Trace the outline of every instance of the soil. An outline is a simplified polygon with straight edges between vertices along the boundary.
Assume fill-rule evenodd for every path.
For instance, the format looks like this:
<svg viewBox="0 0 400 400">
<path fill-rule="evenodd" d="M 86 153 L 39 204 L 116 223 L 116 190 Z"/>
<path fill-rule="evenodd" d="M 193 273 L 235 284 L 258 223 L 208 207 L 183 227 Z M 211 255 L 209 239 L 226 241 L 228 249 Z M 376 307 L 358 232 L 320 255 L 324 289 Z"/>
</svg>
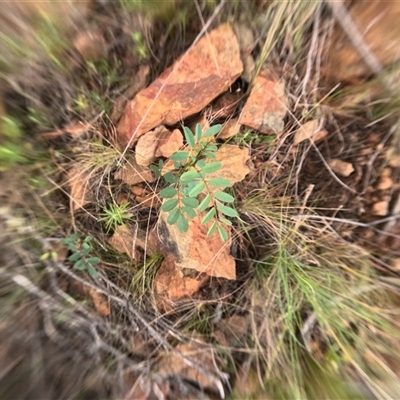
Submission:
<svg viewBox="0 0 400 400">
<path fill-rule="evenodd" d="M 248 395 L 261 399 L 258 375 L 266 372 L 252 356 L 255 339 L 248 329 L 258 324 L 271 295 L 255 289 L 254 277 L 258 272 L 255 260 L 271 264 L 268 251 L 276 245 L 276 232 L 268 226 L 268 213 L 259 224 L 246 209 L 246 201 L 262 193 L 271 201 L 271 214 L 284 208 L 293 219 L 309 218 L 311 232 L 318 223 L 322 238 L 328 230 L 333 242 L 357 246 L 372 260 L 373 274 L 397 279 L 400 260 L 398 114 L 396 87 L 389 94 L 384 83 L 377 81 L 333 17 L 335 10 L 327 4 L 322 13 L 315 10 L 304 27 L 299 51 L 283 33 L 254 74 L 257 84 L 248 80 L 244 66 L 261 59 L 268 39 L 262 21 L 272 19 L 274 6 L 262 1 L 252 6 L 228 4 L 221 15 L 205 1 L 196 7 L 177 0 L 172 5 L 138 12 L 110 3 L 95 3 L 81 10 L 76 29 L 70 26 L 76 9 L 63 21 L 55 20 L 61 28 L 74 33 L 68 46 L 59 55 L 62 66 L 43 53 L 40 60 L 13 60 L 20 67 L 14 72 L 7 71 L 0 107 L 0 115 L 18 117 L 21 135 L 16 141 L 27 159 L 0 171 L 0 222 L 4 232 L 0 237 L 1 295 L 7 300 L 0 321 L 0 337 L 4 337 L 0 358 L 0 381 L 7 382 L 4 398 L 45 398 L 206 399 Z M 190 221 L 187 235 L 165 223 L 159 191 L 165 184 L 150 165 L 167 159 L 182 145 L 182 126 L 195 127 L 198 121 L 205 127 L 222 124 L 228 132 L 215 139 L 222 175 L 233 183 L 221 189 L 233 194 L 243 223 L 231 218 L 227 241 L 217 236 L 209 238 L 199 216 Z M 390 47 L 390 56 L 378 46 L 392 31 L 379 22 L 366 37 L 382 68 L 394 68 L 399 43 Z M 310 323 L 310 354 L 328 357 L 332 337 L 316 323 Z M 375 5 L 354 0 L 348 7 L 357 27 L 368 26 L 376 12 Z M 72 255 L 84 251 L 84 239 L 90 236 L 90 256 L 98 257 L 94 272 L 78 270 Z M 327 131 L 317 139 L 292 142 L 297 129 L 310 120 L 318 120 L 318 129 Z M 253 31 L 251 45 L 246 47 L 229 24 L 239 21 Z M 128 215 L 119 215 L 110 229 L 104 222 L 110 203 L 117 208 L 129 203 Z M 217 44 L 222 84 L 211 58 L 204 63 L 214 36 L 218 39 L 225 38 Z M 299 310 L 297 336 L 314 314 L 308 305 Z M 27 391 L 17 388 L 20 376 L 33 376 Z M 191 45 L 209 20 L 210 25 L 198 48 Z M 385 2 L 384 11 L 397 16 L 399 6 Z M 76 232 L 80 234 L 74 245 L 61 241 Z M 179 73 L 168 88 L 168 77 L 178 64 Z M 27 17 L 14 10 L 9 14 L 23 22 Z M 23 38 L 32 27 L 22 32 L 6 31 Z M 318 23 L 318 48 L 312 38 Z M 35 359 L 45 367 L 30 370 Z M 156 106 L 146 121 L 149 104 Z M 307 61 L 310 54 L 314 56 L 311 71 Z M 311 255 L 306 264 L 319 265 Z M 353 66 L 346 74 L 350 53 Z M 332 47 L 340 50 L 332 61 Z M 140 132 L 135 140 L 131 140 L 133 131 Z M 388 288 L 388 298 L 397 290 Z M 186 55 L 194 57 L 185 65 Z"/>
</svg>

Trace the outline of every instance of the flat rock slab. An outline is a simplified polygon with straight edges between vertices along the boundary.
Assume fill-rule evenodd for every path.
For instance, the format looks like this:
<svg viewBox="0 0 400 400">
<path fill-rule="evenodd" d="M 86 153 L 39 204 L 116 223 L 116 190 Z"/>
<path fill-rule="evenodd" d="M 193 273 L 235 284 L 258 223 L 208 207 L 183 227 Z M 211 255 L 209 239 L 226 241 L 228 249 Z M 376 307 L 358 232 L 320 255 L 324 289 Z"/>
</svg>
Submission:
<svg viewBox="0 0 400 400">
<path fill-rule="evenodd" d="M 282 132 L 284 127 L 284 120 L 287 110 L 287 100 L 284 91 L 284 83 L 273 79 L 265 72 L 261 72 L 255 79 L 250 95 L 239 117 L 239 124 L 247 126 L 266 134 L 274 133 L 278 134 Z"/>
<path fill-rule="evenodd" d="M 148 87 L 139 92 L 133 100 L 128 103 L 124 113 L 118 125 L 118 142 L 121 147 L 133 146 L 141 135 L 160 125 L 172 125 L 183 119 L 200 111 L 219 95 L 228 89 L 241 74 L 243 70 L 238 41 L 230 25 L 223 24 L 200 40 Z"/>
<path fill-rule="evenodd" d="M 230 239 L 224 243 L 216 233 L 212 238 L 207 237 L 207 233 L 209 226 L 200 224 L 204 215 L 200 214 L 193 219 L 189 221 L 189 232 L 181 233 L 176 225 L 169 225 L 166 221 L 168 214 L 161 211 L 156 234 L 159 241 L 158 246 L 163 254 L 173 258 L 176 266 L 180 273 L 190 270 L 195 270 L 188 273 L 195 273 L 194 277 L 199 273 L 214 277 L 219 277 L 229 279 L 236 279 L 235 261 L 230 252 Z"/>
</svg>

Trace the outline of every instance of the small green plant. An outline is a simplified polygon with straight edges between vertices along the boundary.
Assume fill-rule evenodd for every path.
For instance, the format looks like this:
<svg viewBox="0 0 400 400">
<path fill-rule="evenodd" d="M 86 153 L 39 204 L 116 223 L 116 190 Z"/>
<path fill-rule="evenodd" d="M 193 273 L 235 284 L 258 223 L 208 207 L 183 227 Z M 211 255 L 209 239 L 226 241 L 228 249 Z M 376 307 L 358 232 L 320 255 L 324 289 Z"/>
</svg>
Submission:
<svg viewBox="0 0 400 400">
<path fill-rule="evenodd" d="M 24 147 L 24 142 L 20 140 L 22 133 L 18 121 L 8 116 L 2 116 L 0 119 L 0 171 L 6 170 L 16 164 L 26 163 L 28 161 L 24 153 L 26 152 L 26 144 Z"/>
<path fill-rule="evenodd" d="M 131 214 L 127 211 L 129 207 L 129 203 L 124 203 L 120 205 L 113 203 L 109 204 L 108 207 L 103 208 L 103 213 L 101 213 L 101 218 L 98 220 L 104 222 L 106 227 L 106 232 L 108 233 L 112 230 L 116 230 L 119 226 L 124 225 L 125 221 L 131 219 Z"/>
<path fill-rule="evenodd" d="M 65 244 L 72 253 L 68 258 L 68 260 L 74 263 L 72 268 L 79 270 L 87 270 L 90 276 L 95 277 L 97 276 L 97 270 L 93 267 L 101 261 L 98 257 L 90 257 L 90 253 L 94 252 L 91 243 L 92 237 L 88 236 L 82 241 L 77 233 L 75 233 L 66 238 L 60 240 L 64 244 Z"/>
<path fill-rule="evenodd" d="M 170 158 L 174 166 L 174 170 L 163 175 L 164 179 L 170 185 L 160 191 L 160 196 L 164 201 L 161 207 L 162 211 L 169 213 L 167 220 L 169 224 L 177 224 L 179 231 L 185 233 L 188 229 L 188 218 L 192 219 L 196 217 L 199 212 L 206 212 L 200 223 L 205 224 L 211 223 L 208 230 L 207 236 L 212 236 L 217 229 L 223 242 L 229 238 L 224 225 L 232 226 L 232 222 L 225 217 L 238 217 L 236 210 L 223 203 L 234 203 L 234 197 L 222 190 L 231 185 L 227 178 L 216 177 L 214 173 L 221 169 L 222 165 L 220 161 L 215 161 L 215 153 L 218 148 L 213 138 L 221 129 L 221 125 L 212 126 L 203 134 L 201 125 L 197 123 L 194 134 L 188 127 L 184 127 L 184 134 L 188 145 L 187 149 L 175 152 Z M 163 164 L 161 160 L 158 165 L 150 166 L 159 177 L 162 172 Z M 201 193 L 203 198 L 198 199 Z M 214 175 L 207 177 L 208 173 Z"/>
<path fill-rule="evenodd" d="M 147 58 L 149 54 L 149 52 L 142 34 L 140 32 L 136 31 L 131 34 L 132 39 L 134 44 L 134 50 L 137 55 L 139 59 L 139 61 L 141 61 Z"/>
</svg>

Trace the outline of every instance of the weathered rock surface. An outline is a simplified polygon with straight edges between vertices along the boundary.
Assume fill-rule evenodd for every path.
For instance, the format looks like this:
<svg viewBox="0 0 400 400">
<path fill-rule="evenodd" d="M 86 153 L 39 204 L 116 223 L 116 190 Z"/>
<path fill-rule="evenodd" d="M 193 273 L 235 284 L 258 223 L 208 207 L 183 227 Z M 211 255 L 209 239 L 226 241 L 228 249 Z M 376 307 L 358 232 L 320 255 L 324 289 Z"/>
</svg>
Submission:
<svg viewBox="0 0 400 400">
<path fill-rule="evenodd" d="M 167 158 L 171 156 L 183 146 L 183 136 L 179 129 L 176 129 L 171 132 L 169 131 L 161 136 L 158 142 L 158 145 L 155 156 L 158 157 L 162 156 Z"/>
<path fill-rule="evenodd" d="M 147 167 L 141 166 L 137 164 L 133 156 L 128 158 L 126 165 L 125 165 L 115 172 L 114 177 L 115 179 L 119 179 L 123 181 L 129 185 L 134 185 L 141 182 L 153 182 L 155 179 L 153 172 Z"/>
<path fill-rule="evenodd" d="M 223 24 L 201 39 L 155 81 L 148 87 L 139 92 L 133 100 L 129 102 L 118 126 L 118 140 L 121 147 L 133 146 L 141 135 L 162 124 L 167 125 L 172 125 L 184 118 L 200 111 L 220 94 L 227 90 L 232 83 L 239 77 L 243 70 L 238 41 L 229 24 Z"/>
<path fill-rule="evenodd" d="M 193 219 L 189 221 L 189 232 L 181 233 L 176 225 L 170 225 L 166 223 L 168 213 L 160 212 L 160 220 L 157 229 L 157 237 L 159 238 L 160 248 L 163 254 L 168 254 L 174 258 L 175 264 L 178 270 L 192 270 L 196 271 L 195 276 L 199 273 L 214 277 L 220 277 L 228 279 L 236 279 L 235 264 L 235 260 L 230 254 L 230 238 L 224 243 L 216 233 L 212 238 L 207 237 L 208 225 L 202 225 L 201 221 L 204 215 L 200 213 Z M 189 276 L 190 272 L 185 274 Z"/>
<path fill-rule="evenodd" d="M 241 125 L 238 123 L 238 119 L 237 118 L 233 118 L 229 120 L 222 126 L 221 132 L 218 135 L 218 139 L 227 139 L 232 137 L 236 135 L 240 132 Z"/>
<path fill-rule="evenodd" d="M 262 71 L 255 79 L 250 95 L 239 117 L 239 123 L 267 134 L 273 133 L 278 134 L 283 131 L 284 125 L 283 119 L 287 111 L 287 100 L 284 91 L 284 83 L 273 79 L 266 71 Z"/>
<path fill-rule="evenodd" d="M 250 171 L 250 168 L 246 165 L 250 158 L 249 150 L 246 148 L 240 148 L 239 146 L 226 144 L 220 147 L 215 154 L 217 155 L 215 161 L 220 161 L 222 165 L 221 169 L 213 173 L 207 174 L 207 178 L 210 179 L 219 177 L 228 179 L 230 182 L 230 186 L 232 186 L 236 183 L 242 181 L 245 177 Z"/>
</svg>

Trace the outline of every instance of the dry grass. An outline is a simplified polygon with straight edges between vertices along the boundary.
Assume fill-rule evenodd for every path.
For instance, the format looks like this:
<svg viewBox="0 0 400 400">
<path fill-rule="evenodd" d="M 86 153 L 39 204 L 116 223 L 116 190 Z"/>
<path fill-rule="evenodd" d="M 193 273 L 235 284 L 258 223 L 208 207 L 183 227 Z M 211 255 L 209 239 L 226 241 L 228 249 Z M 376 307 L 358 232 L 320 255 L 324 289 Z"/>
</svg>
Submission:
<svg viewBox="0 0 400 400">
<path fill-rule="evenodd" d="M 398 108 L 392 97 L 369 103 L 371 81 L 356 88 L 356 96 L 325 85 L 322 55 L 332 27 L 332 19 L 325 16 L 322 2 L 272 1 L 263 13 L 243 2 L 227 5 L 206 1 L 181 8 L 177 0 L 155 12 L 142 2 L 123 2 L 93 15 L 100 27 L 107 21 L 108 55 L 101 62 L 69 64 L 68 44 L 57 34 L 53 43 L 44 42 L 41 29 L 37 31 L 26 49 L 9 31 L 0 33 L 8 47 L 1 60 L 2 78 L 17 101 L 7 100 L 7 114 L 16 114 L 23 134 L 58 128 L 78 119 L 91 125 L 88 133 L 76 139 L 64 134 L 45 145 L 50 151 L 29 157 L 24 167 L 7 171 L 0 194 L 1 247 L 0 290 L 1 297 L 0 336 L 4 345 L 0 357 L 1 398 L 124 398 L 127 393 L 161 398 L 166 385 L 170 386 L 167 398 L 208 398 L 230 394 L 234 398 L 388 398 L 397 394 L 399 355 L 395 350 L 399 336 L 397 312 L 399 279 L 376 272 L 377 257 L 358 245 L 344 240 L 336 222 L 354 224 L 359 222 L 336 217 L 335 211 L 314 207 L 326 194 L 312 192 L 304 176 L 305 164 L 316 159 L 329 177 L 333 176 L 325 158 L 331 142 L 324 148 L 308 143 L 294 149 L 290 142 L 294 132 L 305 121 L 316 118 L 342 128 L 350 115 L 383 130 L 397 118 Z M 290 104 L 284 135 L 266 141 L 250 131 L 235 139 L 249 148 L 256 166 L 246 181 L 234 187 L 240 217 L 235 226 L 232 253 L 237 259 L 237 282 L 213 281 L 193 298 L 179 301 L 173 310 L 160 310 L 152 283 L 163 258 L 156 254 L 133 261 L 111 249 L 108 241 L 110 234 L 101 220 L 104 207 L 118 203 L 117 199 L 127 188 L 113 178 L 113 172 L 128 160 L 129 150 L 120 151 L 113 146 L 115 128 L 108 117 L 113 104 L 128 86 L 132 71 L 138 68 L 140 56 L 153 61 L 156 75 L 206 27 L 226 19 L 234 21 L 241 12 L 255 25 L 257 73 L 266 62 L 284 79 Z M 94 278 L 73 269 L 57 244 L 74 230 L 83 238 L 93 236 L 93 254 L 102 258 Z M 87 181 L 90 203 L 74 212 L 67 173 L 77 165 Z M 178 374 L 164 374 L 162 365 L 173 354 L 210 383 L 208 390 Z M 136 206 L 131 210 L 135 227 L 146 232 L 157 219 L 156 211 Z M 181 352 L 176 345 L 194 342 L 206 346 L 215 362 L 208 364 Z M 21 55 L 40 49 L 29 61 L 30 73 L 10 74 L 10 66 L 20 64 Z M 90 290 L 107 299 L 110 315 L 101 318 Z M 233 335 L 223 331 L 233 320 L 246 322 Z M 164 49 L 157 48 L 159 32 L 166 32 Z M 20 387 L 21 377 L 29 377 L 30 387 Z M 51 19 L 45 18 L 47 29 L 57 29 Z M 348 191 L 348 185 L 336 177 L 341 189 Z M 132 41 L 131 32 L 140 32 L 140 40 Z M 157 183 L 147 186 L 157 196 Z M 44 253 L 58 253 L 53 257 L 43 258 Z M 187 28 L 194 18 L 196 29 Z M 128 66 L 117 60 L 127 58 Z"/>
</svg>

